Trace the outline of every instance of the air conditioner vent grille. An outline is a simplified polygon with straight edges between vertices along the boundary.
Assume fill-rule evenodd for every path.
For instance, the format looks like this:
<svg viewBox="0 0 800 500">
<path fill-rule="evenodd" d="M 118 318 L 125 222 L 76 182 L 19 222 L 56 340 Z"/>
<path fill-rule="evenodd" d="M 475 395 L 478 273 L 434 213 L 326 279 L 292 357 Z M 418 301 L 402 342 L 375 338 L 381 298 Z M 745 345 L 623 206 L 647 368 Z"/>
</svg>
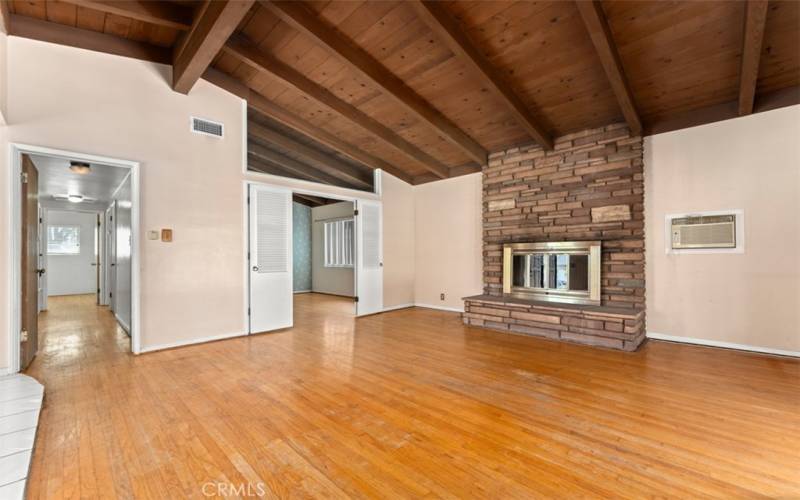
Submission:
<svg viewBox="0 0 800 500">
<path fill-rule="evenodd" d="M 192 117 L 191 122 L 191 128 L 193 132 L 220 138 L 223 137 L 224 127 L 222 123 L 215 122 L 208 120 Z"/>
<path fill-rule="evenodd" d="M 673 219 L 671 227 L 672 239 L 672 248 L 677 249 L 728 248 L 736 248 L 736 217 L 732 215 L 722 215 L 718 216 L 706 216 L 686 217 Z"/>
</svg>

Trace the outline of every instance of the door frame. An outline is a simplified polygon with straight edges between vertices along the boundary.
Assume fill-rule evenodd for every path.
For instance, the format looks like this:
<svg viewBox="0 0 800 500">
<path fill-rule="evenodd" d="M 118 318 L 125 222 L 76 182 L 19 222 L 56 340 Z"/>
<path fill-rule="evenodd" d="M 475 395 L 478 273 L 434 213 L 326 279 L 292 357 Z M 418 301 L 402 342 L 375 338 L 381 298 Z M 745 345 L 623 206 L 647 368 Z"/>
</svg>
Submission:
<svg viewBox="0 0 800 500">
<path fill-rule="evenodd" d="M 252 178 L 243 181 L 244 198 L 243 202 L 244 226 L 244 252 L 245 256 L 243 269 L 245 286 L 244 291 L 245 302 L 244 313 L 244 324 L 248 335 L 252 335 L 250 325 L 250 261 L 247 257 L 250 247 L 249 233 L 250 225 L 248 198 L 251 186 L 263 186 L 288 189 L 293 193 L 302 194 L 335 200 L 353 202 L 354 209 L 358 200 L 383 203 L 380 171 L 376 169 L 374 178 L 375 192 L 361 192 L 352 189 L 336 187 L 338 192 L 331 192 L 325 189 L 329 186 L 313 182 L 293 179 L 262 173 L 246 172 Z M 353 278 L 355 295 L 359 294 L 358 285 L 357 266 L 354 266 Z M 384 225 L 380 224 L 381 240 L 383 242 Z M 354 302 L 354 317 L 358 317 L 357 312 L 357 306 Z M 254 180 L 260 178 L 265 180 Z"/>
<path fill-rule="evenodd" d="M 21 315 L 21 279 L 19 265 L 21 258 L 21 192 L 20 185 L 22 154 L 41 155 L 126 168 L 130 170 L 132 197 L 132 300 L 131 351 L 135 354 L 139 354 L 141 333 L 140 285 L 141 281 L 140 270 L 141 249 L 140 226 L 140 162 L 125 160 L 52 148 L 18 143 L 9 143 L 9 171 L 7 196 L 8 202 L 7 236 L 9 244 L 8 261 L 9 276 L 8 287 L 8 309 L 9 313 L 8 330 L 8 372 L 13 374 L 20 371 L 19 354 Z"/>
</svg>

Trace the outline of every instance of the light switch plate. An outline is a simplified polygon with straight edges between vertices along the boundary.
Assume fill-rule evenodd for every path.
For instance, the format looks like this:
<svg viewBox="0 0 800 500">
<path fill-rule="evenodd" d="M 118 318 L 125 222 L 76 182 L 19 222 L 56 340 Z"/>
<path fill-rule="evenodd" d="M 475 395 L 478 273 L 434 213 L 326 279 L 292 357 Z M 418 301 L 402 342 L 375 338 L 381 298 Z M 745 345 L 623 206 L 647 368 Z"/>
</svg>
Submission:
<svg viewBox="0 0 800 500">
<path fill-rule="evenodd" d="M 172 229 L 162 229 L 161 232 L 161 240 L 164 242 L 172 242 Z"/>
<path fill-rule="evenodd" d="M 148 231 L 148 239 L 151 240 L 158 240 L 159 238 L 159 232 L 155 230 L 150 230 L 152 231 Z"/>
</svg>

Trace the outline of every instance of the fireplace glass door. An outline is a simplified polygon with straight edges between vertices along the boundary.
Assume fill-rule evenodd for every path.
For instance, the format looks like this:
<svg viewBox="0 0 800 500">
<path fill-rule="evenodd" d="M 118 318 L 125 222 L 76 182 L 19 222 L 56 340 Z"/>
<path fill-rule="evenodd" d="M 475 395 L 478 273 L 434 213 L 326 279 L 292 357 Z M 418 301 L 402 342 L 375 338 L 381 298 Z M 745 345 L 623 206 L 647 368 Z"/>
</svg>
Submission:
<svg viewBox="0 0 800 500">
<path fill-rule="evenodd" d="M 506 245 L 504 259 L 504 292 L 519 297 L 543 300 L 579 303 L 599 303 L 600 242 L 556 242 L 554 243 L 527 243 Z"/>
</svg>

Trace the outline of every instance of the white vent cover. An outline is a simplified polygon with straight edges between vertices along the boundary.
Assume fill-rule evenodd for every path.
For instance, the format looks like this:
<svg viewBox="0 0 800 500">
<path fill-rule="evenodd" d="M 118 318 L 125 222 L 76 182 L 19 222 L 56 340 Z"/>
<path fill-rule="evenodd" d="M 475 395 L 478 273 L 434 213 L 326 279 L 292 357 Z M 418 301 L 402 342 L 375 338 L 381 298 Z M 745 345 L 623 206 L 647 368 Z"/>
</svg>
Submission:
<svg viewBox="0 0 800 500">
<path fill-rule="evenodd" d="M 288 272 L 288 251 L 287 242 L 290 238 L 288 225 L 291 215 L 288 211 L 287 194 L 279 192 L 263 190 L 258 190 L 255 197 L 256 209 L 256 254 L 257 273 Z"/>
<path fill-rule="evenodd" d="M 713 216 L 703 216 L 685 217 L 672 219 L 671 230 L 672 249 L 700 249 L 723 248 L 736 248 L 736 215 L 715 215 Z"/>
<path fill-rule="evenodd" d="M 192 132 L 205 135 L 221 138 L 223 137 L 224 129 L 224 125 L 221 123 L 195 117 L 191 117 L 191 128 Z"/>
</svg>

